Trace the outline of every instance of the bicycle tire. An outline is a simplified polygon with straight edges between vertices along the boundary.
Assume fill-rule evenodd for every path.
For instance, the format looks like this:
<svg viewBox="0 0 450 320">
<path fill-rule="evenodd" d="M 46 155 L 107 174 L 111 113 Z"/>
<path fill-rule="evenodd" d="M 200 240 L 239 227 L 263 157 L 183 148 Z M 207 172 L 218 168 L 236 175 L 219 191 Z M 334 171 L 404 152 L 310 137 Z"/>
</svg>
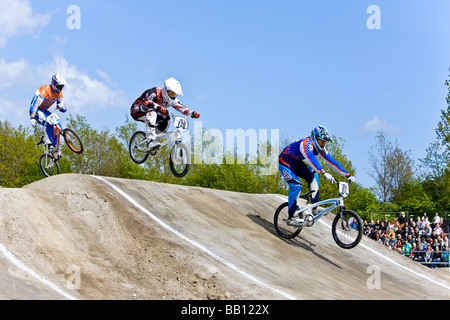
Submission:
<svg viewBox="0 0 450 320">
<path fill-rule="evenodd" d="M 333 238 L 337 245 L 345 249 L 350 249 L 356 247 L 362 239 L 363 231 L 363 227 L 362 220 L 356 212 L 349 210 L 342 210 L 342 216 L 339 212 L 334 219 L 332 225 L 332 232 Z M 356 219 L 358 224 L 357 229 L 351 227 L 350 222 L 351 218 Z M 348 243 L 343 240 L 347 238 L 352 240 Z M 343 217 L 343 219 L 340 218 Z"/>
<path fill-rule="evenodd" d="M 149 156 L 149 152 L 147 151 L 141 151 L 137 149 L 140 144 L 146 139 L 146 135 L 143 131 L 139 131 L 135 133 L 134 134 L 130 140 L 129 147 L 129 153 L 132 160 L 134 162 L 138 164 L 142 164 L 143 163 L 147 160 Z"/>
<path fill-rule="evenodd" d="M 169 158 L 170 169 L 175 177 L 180 178 L 184 177 L 189 171 L 191 166 L 190 161 L 191 163 L 191 153 L 188 147 L 184 143 L 180 142 L 180 143 L 175 144 L 171 151 Z M 182 162 L 179 169 L 178 168 L 179 162 L 182 157 Z"/>
<path fill-rule="evenodd" d="M 78 135 L 74 130 L 67 128 L 63 130 L 62 134 L 66 144 L 69 148 L 72 151 L 77 154 L 79 154 L 83 153 L 84 149 L 83 143 Z"/>
<path fill-rule="evenodd" d="M 55 160 L 51 157 L 44 153 L 45 154 L 42 154 L 39 160 L 40 167 L 45 176 L 48 177 L 58 175 L 60 174 L 60 167 L 57 161 L 58 160 Z M 49 167 L 49 166 L 52 162 L 54 164 L 53 165 Z"/>
<path fill-rule="evenodd" d="M 299 235 L 302 229 L 302 227 L 296 227 L 290 226 L 285 222 L 288 217 L 288 202 L 281 204 L 277 209 L 274 215 L 274 225 L 275 229 L 280 236 L 286 239 L 290 239 L 294 238 Z"/>
</svg>

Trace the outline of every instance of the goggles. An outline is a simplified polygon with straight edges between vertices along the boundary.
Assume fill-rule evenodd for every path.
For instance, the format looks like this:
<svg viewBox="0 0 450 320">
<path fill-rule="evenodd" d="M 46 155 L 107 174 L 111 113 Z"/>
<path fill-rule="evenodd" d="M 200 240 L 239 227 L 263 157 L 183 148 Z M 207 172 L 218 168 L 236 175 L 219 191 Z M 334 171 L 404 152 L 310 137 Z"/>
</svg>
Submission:
<svg viewBox="0 0 450 320">
<path fill-rule="evenodd" d="M 175 91 L 169 90 L 167 92 L 170 97 L 170 98 L 175 99 L 177 96 L 178 95 L 174 92 Z"/>
</svg>

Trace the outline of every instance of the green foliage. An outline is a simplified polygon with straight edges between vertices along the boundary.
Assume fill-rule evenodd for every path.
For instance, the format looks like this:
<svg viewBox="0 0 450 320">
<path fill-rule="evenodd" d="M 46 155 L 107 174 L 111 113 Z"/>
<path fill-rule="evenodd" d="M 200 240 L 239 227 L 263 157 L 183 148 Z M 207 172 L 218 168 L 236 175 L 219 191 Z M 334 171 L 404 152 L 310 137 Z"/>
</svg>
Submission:
<svg viewBox="0 0 450 320">
<path fill-rule="evenodd" d="M 36 147 L 36 143 L 34 140 L 34 136 L 26 129 L 21 126 L 17 129 L 10 126 L 10 124 L 6 121 L 4 122 L 0 121 L 0 185 L 4 187 L 20 187 L 37 180 L 41 173 L 37 159 L 39 159 L 40 154 Z"/>
</svg>

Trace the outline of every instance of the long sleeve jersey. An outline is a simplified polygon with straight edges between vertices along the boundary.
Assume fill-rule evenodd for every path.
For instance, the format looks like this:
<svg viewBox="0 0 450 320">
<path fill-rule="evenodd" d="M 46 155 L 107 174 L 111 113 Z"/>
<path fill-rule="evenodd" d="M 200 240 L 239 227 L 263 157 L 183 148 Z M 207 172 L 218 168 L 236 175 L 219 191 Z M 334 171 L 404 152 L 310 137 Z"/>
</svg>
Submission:
<svg viewBox="0 0 450 320">
<path fill-rule="evenodd" d="M 162 89 L 158 87 L 154 87 L 143 92 L 141 96 L 133 103 L 133 106 L 144 105 L 149 108 L 147 111 L 151 109 L 156 109 L 158 105 L 165 108 L 172 107 L 181 113 L 185 115 L 190 115 L 193 111 L 182 104 L 177 98 L 173 100 L 168 102 L 163 99 Z M 140 113 L 146 110 L 139 109 Z M 138 112 L 133 112 L 136 113 Z"/>
<path fill-rule="evenodd" d="M 38 109 L 45 110 L 49 109 L 56 101 L 57 106 L 62 112 L 66 111 L 63 97 L 63 93 L 57 93 L 52 90 L 50 85 L 45 85 L 38 89 L 31 103 L 29 112 L 31 116 L 35 115 Z"/>
<path fill-rule="evenodd" d="M 342 166 L 338 161 L 333 158 L 325 148 L 323 152 L 319 152 L 314 148 L 310 137 L 306 137 L 295 142 L 287 146 L 280 155 L 280 162 L 285 165 L 291 168 L 291 164 L 295 166 L 295 162 L 301 161 L 308 165 L 315 171 L 319 173 L 323 170 L 323 168 L 320 163 L 315 156 L 319 155 L 337 172 L 343 176 L 349 176 L 349 174 Z"/>
</svg>

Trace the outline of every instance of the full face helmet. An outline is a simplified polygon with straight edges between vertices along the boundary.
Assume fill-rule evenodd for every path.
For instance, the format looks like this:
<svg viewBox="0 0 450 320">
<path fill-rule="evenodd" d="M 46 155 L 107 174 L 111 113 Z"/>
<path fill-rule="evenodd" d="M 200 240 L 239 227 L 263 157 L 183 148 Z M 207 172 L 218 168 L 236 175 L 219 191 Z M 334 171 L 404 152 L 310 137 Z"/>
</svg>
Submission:
<svg viewBox="0 0 450 320">
<path fill-rule="evenodd" d="M 173 78 L 168 78 L 164 83 L 162 90 L 164 98 L 167 101 L 171 101 L 175 100 L 178 95 L 183 95 L 183 94 L 180 83 L 175 79 Z"/>
<path fill-rule="evenodd" d="M 328 131 L 324 126 L 319 125 L 314 128 L 311 133 L 311 140 L 313 144 L 317 151 L 322 152 L 324 151 L 324 147 L 320 147 L 317 140 L 320 139 L 327 142 L 333 142 L 333 140 Z"/>
<path fill-rule="evenodd" d="M 59 94 L 62 91 L 66 84 L 66 80 L 60 75 L 58 74 L 54 74 L 51 80 L 51 87 L 53 91 Z"/>
</svg>

